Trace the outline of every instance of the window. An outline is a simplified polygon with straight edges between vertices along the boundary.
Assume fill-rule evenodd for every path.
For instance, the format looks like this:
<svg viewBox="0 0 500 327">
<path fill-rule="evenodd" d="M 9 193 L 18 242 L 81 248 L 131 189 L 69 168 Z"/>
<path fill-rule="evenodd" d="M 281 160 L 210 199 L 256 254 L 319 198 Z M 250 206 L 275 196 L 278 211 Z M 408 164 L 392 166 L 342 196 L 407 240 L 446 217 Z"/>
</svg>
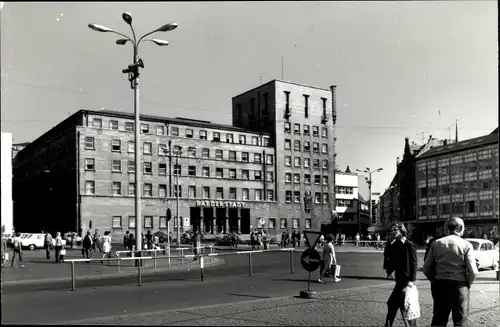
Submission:
<svg viewBox="0 0 500 327">
<path fill-rule="evenodd" d="M 144 186 L 143 192 L 143 196 L 151 197 L 152 195 L 152 184 L 148 183 L 145 183 Z"/>
<path fill-rule="evenodd" d="M 159 163 L 158 166 L 158 174 L 161 175 L 166 175 L 166 163 Z"/>
<path fill-rule="evenodd" d="M 227 133 L 226 136 L 226 143 L 234 143 L 233 134 Z"/>
<path fill-rule="evenodd" d="M 319 175 L 314 175 L 314 184 L 316 185 L 320 185 L 321 181 L 321 176 Z"/>
<path fill-rule="evenodd" d="M 290 109 L 290 91 L 284 91 L 286 104 L 286 111 L 288 112 Z"/>
<path fill-rule="evenodd" d="M 196 198 L 196 186 L 192 185 L 190 186 L 188 186 L 188 197 L 191 198 Z"/>
<path fill-rule="evenodd" d="M 328 169 L 328 160 L 322 160 L 322 168 L 324 169 Z"/>
<path fill-rule="evenodd" d="M 160 216 L 159 219 L 159 228 L 167 228 L 167 217 L 163 216 Z"/>
<path fill-rule="evenodd" d="M 232 161 L 236 161 L 236 151 L 229 151 L 229 160 Z"/>
<path fill-rule="evenodd" d="M 270 182 L 271 182 L 274 180 L 273 176 L 274 178 L 274 173 L 272 172 L 267 172 L 266 175 L 266 180 Z"/>
<path fill-rule="evenodd" d="M 310 126 L 308 125 L 304 125 L 303 128 L 303 134 L 307 136 L 311 135 L 310 134 Z"/>
<path fill-rule="evenodd" d="M 314 137 L 318 137 L 319 135 L 319 130 L 318 126 L 313 126 L 313 135 Z"/>
<path fill-rule="evenodd" d="M 294 157 L 294 166 L 296 167 L 300 167 L 301 165 L 301 158 L 299 157 Z"/>
<path fill-rule="evenodd" d="M 245 180 L 249 180 L 249 170 L 242 170 L 242 179 Z"/>
<path fill-rule="evenodd" d="M 292 228 L 294 229 L 298 229 L 299 227 L 299 219 L 295 218 L 293 218 L 292 221 Z"/>
<path fill-rule="evenodd" d="M 261 175 L 261 171 L 254 171 L 254 180 L 260 180 L 262 179 Z"/>
<path fill-rule="evenodd" d="M 319 169 L 319 159 L 314 159 L 313 162 L 313 168 L 315 169 Z"/>
<path fill-rule="evenodd" d="M 284 125 L 284 132 L 286 133 L 290 133 L 291 131 L 291 124 L 289 122 L 285 122 Z"/>
<path fill-rule="evenodd" d="M 313 142 L 313 152 L 315 153 L 319 153 L 319 143 L 315 142 Z"/>
<path fill-rule="evenodd" d="M 135 183 L 129 183 L 128 188 L 128 195 L 131 196 L 135 196 Z"/>
<path fill-rule="evenodd" d="M 141 133 L 148 134 L 149 132 L 149 125 L 147 124 L 141 124 Z"/>
<path fill-rule="evenodd" d="M 188 175 L 191 176 L 196 176 L 196 166 L 188 166 Z"/>
<path fill-rule="evenodd" d="M 202 158 L 205 159 L 209 159 L 210 154 L 210 150 L 206 148 L 203 148 L 202 151 Z"/>
<path fill-rule="evenodd" d="M 294 179 L 293 179 L 295 184 L 299 184 L 300 182 L 300 174 L 297 173 L 293 175 Z"/>
<path fill-rule="evenodd" d="M 177 127 L 171 127 L 171 136 L 177 136 L 178 138 L 179 134 L 179 128 Z"/>
<path fill-rule="evenodd" d="M 125 131 L 129 132 L 133 132 L 134 130 L 134 123 L 132 122 L 125 122 Z"/>
<path fill-rule="evenodd" d="M 249 162 L 249 153 L 247 152 L 242 152 L 241 156 L 242 162 Z"/>
<path fill-rule="evenodd" d="M 144 216 L 144 228 L 153 228 L 153 217 L 151 216 Z"/>
<path fill-rule="evenodd" d="M 115 172 L 121 172 L 121 160 L 112 160 L 112 171 Z"/>
<path fill-rule="evenodd" d="M 310 166 L 310 158 L 304 158 L 304 166 L 305 168 L 309 168 Z"/>
<path fill-rule="evenodd" d="M 326 144 L 322 144 L 321 146 L 321 150 L 323 154 L 329 153 L 328 152 L 328 145 Z"/>
<path fill-rule="evenodd" d="M 109 121 L 110 129 L 114 130 L 118 130 L 119 129 L 118 126 L 118 121 L 115 120 L 111 120 Z"/>
<path fill-rule="evenodd" d="M 164 126 L 158 125 L 156 127 L 156 135 L 164 135 Z"/>
<path fill-rule="evenodd" d="M 268 228 L 271 229 L 275 229 L 276 227 L 276 219 L 274 218 L 268 218 Z"/>
<path fill-rule="evenodd" d="M 274 201 L 274 191 L 272 190 L 268 190 L 267 193 L 267 200 L 270 201 Z"/>
<path fill-rule="evenodd" d="M 181 165 L 174 164 L 174 175 L 181 175 L 182 167 Z"/>
<path fill-rule="evenodd" d="M 285 183 L 291 183 L 292 174 L 290 173 L 285 173 Z"/>
<path fill-rule="evenodd" d="M 285 143 L 284 147 L 286 150 L 290 150 L 291 148 L 291 140 L 287 139 L 285 139 Z"/>
<path fill-rule="evenodd" d="M 223 178 L 224 176 L 223 172 L 223 168 L 216 168 L 216 178 Z"/>
<path fill-rule="evenodd" d="M 202 177 L 210 177 L 210 168 L 208 167 L 203 167 L 202 170 Z"/>
<path fill-rule="evenodd" d="M 86 194 L 90 195 L 94 195 L 95 193 L 95 181 L 86 181 L 85 186 Z"/>
<path fill-rule="evenodd" d="M 311 219 L 305 219 L 305 229 L 311 229 Z"/>
<path fill-rule="evenodd" d="M 323 138 L 327 138 L 328 136 L 327 128 L 326 127 L 322 127 L 321 130 L 321 135 Z"/>
<path fill-rule="evenodd" d="M 290 203 L 292 202 L 292 191 L 285 191 L 285 202 Z"/>
<path fill-rule="evenodd" d="M 291 156 L 285 156 L 285 166 L 291 166 Z"/>
<path fill-rule="evenodd" d="M 309 152 L 310 152 L 310 142 L 308 141 L 304 141 L 304 148 L 303 146 L 304 151 Z"/>
<path fill-rule="evenodd" d="M 92 122 L 93 126 L 93 128 L 102 128 L 102 119 L 98 118 L 93 118 Z"/>
<path fill-rule="evenodd" d="M 196 156 L 196 148 L 194 147 L 189 147 L 188 150 L 188 157 L 195 158 Z"/>
<path fill-rule="evenodd" d="M 134 141 L 128 141 L 127 145 L 127 149 L 128 153 L 134 153 L 135 151 L 135 145 Z"/>
<path fill-rule="evenodd" d="M 181 198 L 182 196 L 182 185 L 173 185 L 174 197 L 178 197 Z"/>
<path fill-rule="evenodd" d="M 199 133 L 199 138 L 202 140 L 207 140 L 207 131 L 205 130 L 200 130 Z"/>
<path fill-rule="evenodd" d="M 315 202 L 316 204 L 320 204 L 321 202 L 321 193 L 316 192 L 315 195 Z"/>
<path fill-rule="evenodd" d="M 222 199 L 224 198 L 223 193 L 223 188 L 221 187 L 217 187 L 216 190 L 216 199 Z"/>
<path fill-rule="evenodd" d="M 85 161 L 85 170 L 95 170 L 95 159 L 91 158 L 86 158 Z"/>
<path fill-rule="evenodd" d="M 308 102 L 309 96 L 310 95 L 303 95 L 304 99 L 304 117 L 307 118 L 308 118 L 309 114 Z"/>
<path fill-rule="evenodd" d="M 294 134 L 300 134 L 300 124 L 294 124 Z"/>
<path fill-rule="evenodd" d="M 215 155 L 216 160 L 223 160 L 223 150 L 216 150 Z"/>
<path fill-rule="evenodd" d="M 95 141 L 94 137 L 85 137 L 85 141 L 84 145 L 85 149 L 92 150 L 96 149 L 95 148 Z"/>
<path fill-rule="evenodd" d="M 266 163 L 269 164 L 273 164 L 274 162 L 274 156 L 270 154 L 266 155 Z"/>
<path fill-rule="evenodd" d="M 166 197 L 167 195 L 166 189 L 166 185 L 164 184 L 160 184 L 158 190 L 158 196 L 161 197 Z"/>
<path fill-rule="evenodd" d="M 128 161 L 128 173 L 135 173 L 135 161 Z"/>
<path fill-rule="evenodd" d="M 242 189 L 242 200 L 244 201 L 248 201 L 249 199 L 249 189 L 244 189 L 246 188 Z"/>
<path fill-rule="evenodd" d="M 329 200 L 328 193 L 323 193 L 322 195 L 323 199 L 322 197 L 322 203 L 324 204 L 328 204 L 329 202 Z"/>
<path fill-rule="evenodd" d="M 294 151 L 301 151 L 301 142 L 299 140 L 295 140 L 294 143 Z"/>
<path fill-rule="evenodd" d="M 261 154 L 257 153 L 254 153 L 254 163 L 261 163 Z"/>
<path fill-rule="evenodd" d="M 236 169 L 229 169 L 229 178 L 232 179 L 236 179 Z"/>
<path fill-rule="evenodd" d="M 328 185 L 328 176 L 323 176 L 323 185 Z"/>
<path fill-rule="evenodd" d="M 190 129 L 186 128 L 185 131 L 185 137 L 189 138 L 193 138 L 193 129 Z"/>
<path fill-rule="evenodd" d="M 220 142 L 220 133 L 218 132 L 213 132 L 213 141 Z"/>
<path fill-rule="evenodd" d="M 210 188 L 206 186 L 204 186 L 202 190 L 202 197 L 206 199 L 210 198 Z"/>
<path fill-rule="evenodd" d="M 255 189 L 254 192 L 254 197 L 255 201 L 261 201 L 262 199 L 262 190 L 260 189 Z"/>
<path fill-rule="evenodd" d="M 280 228 L 282 229 L 286 229 L 287 227 L 287 219 L 285 218 L 280 218 Z"/>
<path fill-rule="evenodd" d="M 128 219 L 128 228 L 133 229 L 136 227 L 136 223 L 135 216 L 129 216 Z"/>
<path fill-rule="evenodd" d="M 112 185 L 112 195 L 116 196 L 120 196 L 121 194 L 121 182 L 113 182 Z"/>
<path fill-rule="evenodd" d="M 121 141 L 119 140 L 113 139 L 112 141 L 112 145 L 111 150 L 114 152 L 120 152 L 121 150 Z"/>
<path fill-rule="evenodd" d="M 294 191 L 294 201 L 295 203 L 299 203 L 301 202 L 300 197 L 300 191 Z"/>
<path fill-rule="evenodd" d="M 311 182 L 311 175 L 309 174 L 305 174 L 304 177 L 304 183 L 306 184 L 310 184 Z"/>
<path fill-rule="evenodd" d="M 144 162 L 143 165 L 143 173 L 146 174 L 152 174 L 152 163 L 150 162 Z"/>
<path fill-rule="evenodd" d="M 152 154 L 152 144 L 149 142 L 144 142 L 143 145 L 143 154 L 150 155 Z"/>
<path fill-rule="evenodd" d="M 239 143 L 242 144 L 246 144 L 246 136 L 244 135 L 239 135 Z"/>
<path fill-rule="evenodd" d="M 113 216 L 112 219 L 112 228 L 122 228 L 122 217 L 120 216 Z"/>
<path fill-rule="evenodd" d="M 229 199 L 232 200 L 236 200 L 237 194 L 236 188 L 230 188 L 229 191 Z"/>
<path fill-rule="evenodd" d="M 180 146 L 174 146 L 173 149 L 173 154 L 176 156 L 180 156 L 178 157 L 182 156 L 182 147 Z"/>
</svg>

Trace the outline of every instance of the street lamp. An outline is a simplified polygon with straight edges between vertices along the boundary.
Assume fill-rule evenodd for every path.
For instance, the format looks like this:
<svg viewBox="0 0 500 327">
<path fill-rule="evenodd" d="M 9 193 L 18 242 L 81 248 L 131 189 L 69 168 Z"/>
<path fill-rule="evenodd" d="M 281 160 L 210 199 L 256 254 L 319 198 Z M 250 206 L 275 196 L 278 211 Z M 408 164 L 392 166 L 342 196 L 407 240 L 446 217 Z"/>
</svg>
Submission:
<svg viewBox="0 0 500 327">
<path fill-rule="evenodd" d="M 130 26 L 132 33 L 132 38 L 124 34 L 104 26 L 96 24 L 89 24 L 88 27 L 93 30 L 99 32 L 104 32 L 116 34 L 124 38 L 116 41 L 117 45 L 125 45 L 129 40 L 133 46 L 133 64 L 129 65 L 127 69 L 122 70 L 123 74 L 128 74 L 131 87 L 134 91 L 134 100 L 135 132 L 134 143 L 135 141 L 135 152 L 134 156 L 135 162 L 135 209 L 136 231 L 136 249 L 140 251 L 142 247 L 141 200 L 141 188 L 140 153 L 140 121 L 139 98 L 139 68 L 144 68 L 143 60 L 139 58 L 139 46 L 142 41 L 149 41 L 161 46 L 169 45 L 167 41 L 158 39 L 144 39 L 148 36 L 157 32 L 164 32 L 173 30 L 179 26 L 175 23 L 169 23 L 144 35 L 137 40 L 135 31 L 132 25 L 132 17 L 130 13 L 124 12 L 122 15 L 123 20 Z"/>
<path fill-rule="evenodd" d="M 182 153 L 182 147 L 178 146 L 176 153 L 176 164 L 175 168 L 176 184 L 176 210 L 177 230 L 177 240 L 178 246 L 179 248 L 181 243 L 180 240 L 180 226 L 181 220 L 180 222 L 179 207 L 180 196 L 179 183 L 180 168 L 179 165 L 179 157 Z"/>
<path fill-rule="evenodd" d="M 379 168 L 373 171 L 368 167 L 366 169 L 362 171 L 363 170 L 356 169 L 356 171 L 363 173 L 368 174 L 368 177 L 365 177 L 366 182 L 367 181 L 369 188 L 369 215 L 370 221 L 372 218 L 372 193 L 371 189 L 372 183 L 372 174 L 379 172 L 383 170 L 383 168 Z M 360 227 L 359 216 L 358 221 L 358 229 L 360 229 Z"/>
</svg>

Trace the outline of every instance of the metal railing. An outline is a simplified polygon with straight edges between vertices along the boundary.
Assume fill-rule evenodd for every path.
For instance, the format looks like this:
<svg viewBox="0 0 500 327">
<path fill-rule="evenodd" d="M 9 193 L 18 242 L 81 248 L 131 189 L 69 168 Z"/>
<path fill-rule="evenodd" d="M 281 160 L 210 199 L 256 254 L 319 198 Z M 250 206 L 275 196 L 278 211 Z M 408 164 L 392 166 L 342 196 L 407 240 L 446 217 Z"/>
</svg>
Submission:
<svg viewBox="0 0 500 327">
<path fill-rule="evenodd" d="M 76 259 L 65 259 L 63 263 L 69 263 L 71 267 L 71 290 L 76 291 L 75 263 L 84 262 L 106 261 L 110 262 L 117 261 L 118 272 L 120 272 L 120 262 L 127 260 L 136 260 L 138 284 L 138 286 L 142 286 L 142 261 L 153 260 L 154 264 L 154 269 L 156 269 L 156 260 L 167 259 L 180 259 L 182 263 L 184 259 L 189 258 L 193 259 L 198 258 L 200 270 L 200 280 L 204 281 L 204 263 L 205 257 L 208 257 L 211 262 L 214 257 L 222 256 L 237 255 L 248 255 L 249 271 L 249 276 L 253 276 L 252 254 L 272 252 L 289 252 L 289 272 L 294 274 L 293 263 L 293 258 L 294 248 L 285 248 L 269 250 L 236 251 L 235 252 L 219 253 L 213 253 L 213 246 L 200 246 L 199 249 L 209 248 L 209 253 L 203 253 L 173 256 L 169 255 L 157 256 L 155 252 L 165 251 L 165 249 L 133 251 L 117 251 L 117 258 Z M 119 257 L 118 253 L 129 253 L 132 252 L 132 256 L 128 257 Z M 154 256 L 149 256 L 135 255 L 144 252 L 153 252 Z M 189 248 L 179 248 L 184 250 Z"/>
</svg>

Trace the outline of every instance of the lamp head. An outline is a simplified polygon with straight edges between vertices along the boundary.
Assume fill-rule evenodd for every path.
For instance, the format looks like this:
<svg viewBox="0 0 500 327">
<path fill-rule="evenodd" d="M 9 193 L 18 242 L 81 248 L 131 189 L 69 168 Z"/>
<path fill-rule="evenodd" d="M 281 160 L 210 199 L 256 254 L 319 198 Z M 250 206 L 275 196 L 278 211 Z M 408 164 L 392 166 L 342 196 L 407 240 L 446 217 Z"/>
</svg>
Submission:
<svg viewBox="0 0 500 327">
<path fill-rule="evenodd" d="M 102 32 L 113 32 L 113 30 L 107 27 L 101 25 L 95 24 L 89 24 L 88 27 L 95 31 Z"/>
<path fill-rule="evenodd" d="M 117 41 L 116 39 L 116 44 L 119 45 L 124 45 L 130 40 L 126 39 L 118 39 Z"/>
<path fill-rule="evenodd" d="M 130 13 L 126 12 L 125 11 L 122 15 L 123 20 L 128 24 L 130 25 L 132 22 L 132 17 Z"/>
<path fill-rule="evenodd" d="M 165 40 L 159 39 L 147 39 L 147 40 L 152 42 L 159 46 L 165 46 L 169 45 L 169 42 Z"/>
<path fill-rule="evenodd" d="M 158 32 L 164 32 L 171 31 L 177 28 L 179 24 L 171 22 L 157 29 Z"/>
</svg>

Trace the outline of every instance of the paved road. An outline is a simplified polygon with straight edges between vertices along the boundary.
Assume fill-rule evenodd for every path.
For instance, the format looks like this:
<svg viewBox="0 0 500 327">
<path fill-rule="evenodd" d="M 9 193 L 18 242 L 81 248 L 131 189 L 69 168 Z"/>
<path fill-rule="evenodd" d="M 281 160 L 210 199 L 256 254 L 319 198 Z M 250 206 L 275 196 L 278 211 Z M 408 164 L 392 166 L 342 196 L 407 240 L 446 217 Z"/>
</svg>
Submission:
<svg viewBox="0 0 500 327">
<path fill-rule="evenodd" d="M 301 253 L 294 253 L 294 274 L 289 274 L 289 253 L 256 253 L 252 256 L 254 277 L 248 277 L 248 255 L 232 255 L 225 258 L 222 265 L 206 268 L 204 282 L 200 282 L 200 271 L 178 272 L 164 272 L 144 277 L 143 287 L 136 286 L 136 277 L 121 277 L 113 279 L 85 281 L 77 282 L 77 292 L 68 291 L 68 283 L 47 283 L 42 287 L 35 285 L 22 285 L 3 287 L 2 309 L 3 323 L 54 323 L 63 321 L 102 317 L 127 313 L 136 313 L 176 309 L 195 306 L 244 301 L 253 298 L 269 298 L 279 296 L 291 296 L 296 295 L 307 287 L 307 273 L 300 267 L 299 258 Z M 343 265 L 341 274 L 344 279 L 339 283 L 313 284 L 314 290 L 328 290 L 390 282 L 384 279 L 384 273 L 381 268 L 381 254 L 373 253 L 338 253 L 338 259 Z M 314 272 L 313 277 L 318 278 L 318 272 Z M 28 314 L 25 308 L 30 308 Z M 423 278 L 419 272 L 419 278 Z"/>
</svg>

